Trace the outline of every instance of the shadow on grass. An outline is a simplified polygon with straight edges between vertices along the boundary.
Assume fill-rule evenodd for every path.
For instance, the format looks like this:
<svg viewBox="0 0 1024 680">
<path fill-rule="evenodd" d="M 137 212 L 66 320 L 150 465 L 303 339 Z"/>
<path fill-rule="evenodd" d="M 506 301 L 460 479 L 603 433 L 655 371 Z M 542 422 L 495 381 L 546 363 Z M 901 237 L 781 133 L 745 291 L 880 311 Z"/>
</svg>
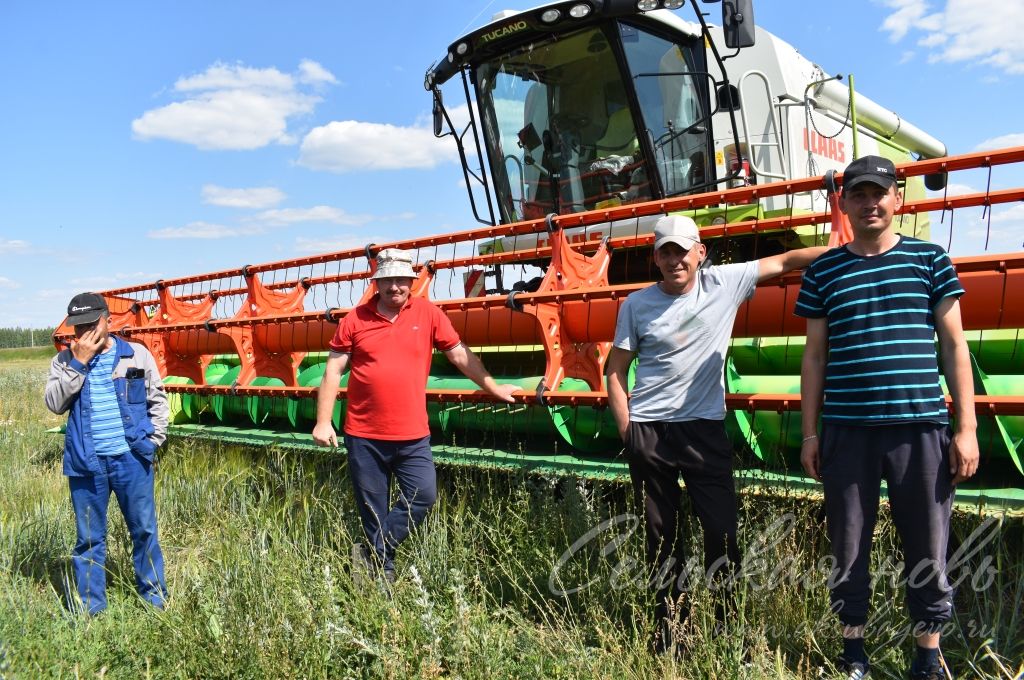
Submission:
<svg viewBox="0 0 1024 680">
<path fill-rule="evenodd" d="M 43 586 L 49 586 L 50 590 L 56 594 L 65 610 L 73 611 L 77 609 L 78 603 L 71 567 L 71 558 L 64 546 L 50 546 L 42 550 L 38 547 L 17 545 L 12 560 L 16 573 Z"/>
<path fill-rule="evenodd" d="M 46 433 L 42 440 L 42 445 L 30 456 L 29 461 L 32 465 L 46 468 L 54 466 L 58 466 L 62 463 L 64 450 L 64 435 L 56 433 Z"/>
</svg>

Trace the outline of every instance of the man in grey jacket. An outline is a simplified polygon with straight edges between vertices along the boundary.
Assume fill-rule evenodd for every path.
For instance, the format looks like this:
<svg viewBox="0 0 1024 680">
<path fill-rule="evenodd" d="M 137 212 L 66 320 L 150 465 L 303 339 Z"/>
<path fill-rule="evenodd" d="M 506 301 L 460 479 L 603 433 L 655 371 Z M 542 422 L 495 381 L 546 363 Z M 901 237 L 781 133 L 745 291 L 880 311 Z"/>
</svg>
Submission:
<svg viewBox="0 0 1024 680">
<path fill-rule="evenodd" d="M 169 413 L 168 402 L 154 357 L 144 346 L 109 335 L 109 309 L 103 297 L 94 293 L 77 294 L 68 305 L 67 324 L 74 327 L 75 339 L 53 359 L 45 391 L 46 406 L 56 414 L 68 413 L 62 471 L 68 478 L 76 522 L 77 536 L 72 558 L 72 569 L 82 606 L 91 615 L 106 609 L 106 553 L 107 511 L 111 492 L 115 495 L 131 537 L 137 589 L 141 597 L 162 610 L 167 596 L 163 558 L 157 536 L 153 467 L 155 451 L 165 439 Z"/>
</svg>

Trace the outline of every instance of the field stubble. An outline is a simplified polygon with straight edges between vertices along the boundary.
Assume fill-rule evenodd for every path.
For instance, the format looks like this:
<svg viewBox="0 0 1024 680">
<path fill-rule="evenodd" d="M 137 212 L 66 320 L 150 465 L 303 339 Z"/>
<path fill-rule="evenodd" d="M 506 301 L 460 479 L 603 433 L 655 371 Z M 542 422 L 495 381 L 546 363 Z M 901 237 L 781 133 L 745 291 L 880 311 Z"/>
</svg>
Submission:
<svg viewBox="0 0 1024 680">
<path fill-rule="evenodd" d="M 687 596 L 693 613 L 681 633 L 688 650 L 682 661 L 648 655 L 650 591 L 641 572 L 642 542 L 624 485 L 445 468 L 439 473 L 440 501 L 426 523 L 399 551 L 399 579 L 391 592 L 356 586 L 350 575 L 349 550 L 359 531 L 343 456 L 235 447 L 174 438 L 162 453 L 157 476 L 157 502 L 171 598 L 166 612 L 156 612 L 135 597 L 128 536 L 119 514 L 112 511 L 108 558 L 110 609 L 91 621 L 68 609 L 68 564 L 74 529 L 66 483 L 60 472 L 61 439 L 45 431 L 62 422 L 41 404 L 46 361 L 0 362 L 0 677 L 198 677 L 305 678 L 309 677 L 754 678 L 817 678 L 832 672 L 828 660 L 839 647 L 838 633 L 830 618 L 821 558 L 828 554 L 820 506 L 797 497 L 743 498 L 741 540 L 748 557 L 736 590 L 738 614 L 726 634 L 715 636 L 710 592 L 698 582 Z M 945 653 L 964 677 L 1014 678 L 1020 672 L 1024 655 L 1024 544 L 1021 520 L 957 514 L 954 524 L 958 542 L 981 549 L 966 558 L 954 627 L 944 640 Z M 882 510 L 873 558 L 875 616 L 868 642 L 877 677 L 899 677 L 911 654 L 898 575 L 898 542 L 888 514 Z M 692 519 L 686 530 L 692 554 L 698 554 L 699 531 Z"/>
</svg>

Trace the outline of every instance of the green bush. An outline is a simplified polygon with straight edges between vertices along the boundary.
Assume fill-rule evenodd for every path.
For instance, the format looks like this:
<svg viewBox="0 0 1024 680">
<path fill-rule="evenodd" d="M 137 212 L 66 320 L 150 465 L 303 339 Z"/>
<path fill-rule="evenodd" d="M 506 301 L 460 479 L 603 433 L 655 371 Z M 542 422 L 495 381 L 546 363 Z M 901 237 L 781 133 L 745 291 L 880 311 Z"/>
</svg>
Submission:
<svg viewBox="0 0 1024 680">
<path fill-rule="evenodd" d="M 0 328 L 0 348 L 19 348 L 44 347 L 51 344 L 51 336 L 56 328 L 33 329 L 17 327 L 12 328 L 8 327 L 6 328 Z"/>
</svg>

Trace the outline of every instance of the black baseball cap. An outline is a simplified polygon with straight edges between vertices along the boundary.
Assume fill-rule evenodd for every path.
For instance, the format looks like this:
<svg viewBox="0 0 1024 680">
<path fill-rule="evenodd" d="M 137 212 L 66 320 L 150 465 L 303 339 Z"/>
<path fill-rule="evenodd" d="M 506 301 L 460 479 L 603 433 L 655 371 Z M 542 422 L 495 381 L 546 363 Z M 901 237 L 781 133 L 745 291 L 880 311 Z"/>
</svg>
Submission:
<svg viewBox="0 0 1024 680">
<path fill-rule="evenodd" d="M 892 161 L 882 157 L 871 155 L 857 158 L 847 166 L 842 175 L 842 185 L 844 190 L 852 189 L 856 186 L 865 183 L 872 183 L 887 189 L 896 184 L 897 180 L 895 167 Z"/>
<path fill-rule="evenodd" d="M 94 323 L 102 316 L 108 313 L 108 306 L 104 298 L 96 293 L 86 292 L 74 296 L 68 305 L 67 312 L 68 316 L 66 321 L 67 325 L 75 326 Z"/>
</svg>

